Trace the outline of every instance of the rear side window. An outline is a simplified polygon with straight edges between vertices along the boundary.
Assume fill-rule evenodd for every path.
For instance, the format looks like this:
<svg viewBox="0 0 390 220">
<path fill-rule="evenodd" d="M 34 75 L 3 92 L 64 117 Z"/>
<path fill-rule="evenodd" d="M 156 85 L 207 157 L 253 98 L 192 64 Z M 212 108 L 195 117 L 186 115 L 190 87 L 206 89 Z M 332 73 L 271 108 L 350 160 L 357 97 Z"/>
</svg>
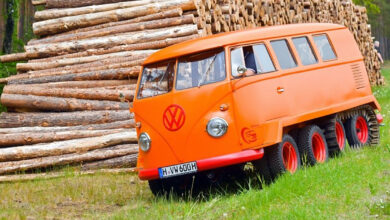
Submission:
<svg viewBox="0 0 390 220">
<path fill-rule="evenodd" d="M 271 59 L 267 49 L 265 45 L 263 44 L 257 44 L 259 45 L 254 45 L 253 48 L 256 59 L 257 71 L 259 73 L 264 73 L 276 71 L 273 63 Z"/>
<path fill-rule="evenodd" d="M 286 40 L 278 40 L 274 41 L 271 41 L 271 45 L 276 55 L 281 68 L 284 69 L 288 69 L 293 68 L 297 66 L 296 62 L 293 56 Z"/>
<path fill-rule="evenodd" d="M 313 38 L 321 57 L 323 61 L 326 61 L 336 59 L 336 56 L 332 47 L 329 42 L 329 40 L 326 34 L 321 34 L 323 35 L 319 35 L 313 36 Z"/>
<path fill-rule="evenodd" d="M 317 61 L 316 57 L 315 57 L 311 46 L 307 38 L 308 37 L 300 37 L 296 38 L 292 38 L 294 39 L 292 40 L 300 58 L 303 65 L 309 65 L 317 63 Z"/>
</svg>

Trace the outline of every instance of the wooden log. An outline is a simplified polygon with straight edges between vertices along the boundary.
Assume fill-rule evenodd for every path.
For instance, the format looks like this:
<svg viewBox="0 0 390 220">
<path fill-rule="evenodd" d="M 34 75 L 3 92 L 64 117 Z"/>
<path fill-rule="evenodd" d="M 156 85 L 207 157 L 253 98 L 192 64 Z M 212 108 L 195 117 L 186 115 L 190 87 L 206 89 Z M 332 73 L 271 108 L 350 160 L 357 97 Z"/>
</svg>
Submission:
<svg viewBox="0 0 390 220">
<path fill-rule="evenodd" d="M 29 59 L 27 53 L 23 52 L 21 53 L 8 54 L 6 55 L 0 56 L 0 62 L 4 63 L 7 62 L 24 61 Z"/>
<path fill-rule="evenodd" d="M 119 111 L 89 111 L 73 112 L 51 113 L 47 112 L 37 113 L 14 113 L 4 112 L 0 114 L 0 128 L 28 127 L 39 126 L 45 127 L 54 126 L 74 126 L 81 125 L 98 124 L 107 123 L 132 119 L 133 115 L 127 110 L 121 110 Z"/>
<path fill-rule="evenodd" d="M 57 141 L 61 141 L 73 139 L 77 139 L 91 137 L 95 137 L 105 135 L 122 132 L 126 131 L 128 129 L 111 129 L 107 130 L 83 130 L 61 131 L 53 131 L 42 133 L 44 132 L 34 133 L 28 132 L 20 133 L 4 134 L 0 140 L 0 147 L 26 145 L 51 142 Z"/>
<path fill-rule="evenodd" d="M 124 51 L 141 50 L 159 49 L 164 48 L 168 46 L 199 37 L 199 35 L 197 34 L 187 36 L 175 38 L 168 38 L 161 40 L 154 41 L 148 42 L 117 46 L 109 48 L 103 48 L 91 49 L 75 53 L 68 54 L 39 59 L 31 60 L 29 62 L 46 62 L 66 58 L 82 57 L 86 56 L 99 55 Z"/>
<path fill-rule="evenodd" d="M 35 6 L 40 5 L 45 5 L 46 4 L 46 0 L 32 0 L 32 4 Z"/>
<path fill-rule="evenodd" d="M 110 101 L 77 99 L 73 98 L 64 98 L 43 96 L 27 95 L 11 94 L 3 93 L 1 96 L 1 103 L 5 106 L 14 108 L 33 109 L 38 110 L 61 111 L 71 111 L 94 110 L 124 110 L 129 109 L 129 104 L 124 102 L 123 103 L 119 102 Z"/>
<path fill-rule="evenodd" d="M 6 148 L 0 148 L 0 161 L 9 161 L 22 160 L 41 157 L 64 155 L 64 154 L 79 153 L 87 152 L 88 151 L 98 149 L 120 144 L 133 143 L 137 141 L 137 135 L 135 131 L 128 131 L 96 137 L 85 138 L 70 140 L 49 143 L 47 144 L 39 144 Z"/>
<path fill-rule="evenodd" d="M 71 8 L 87 6 L 94 5 L 106 4 L 120 2 L 127 1 L 125 0 L 85 0 L 81 1 L 77 0 L 45 0 L 46 2 L 45 8 Z"/>
<path fill-rule="evenodd" d="M 105 23 L 97 25 L 80 28 L 66 32 L 62 33 L 56 34 L 56 36 L 64 35 L 68 34 L 75 33 L 90 31 L 103 28 L 116 26 L 120 25 L 137 23 L 141 22 L 146 21 L 158 20 L 166 18 L 177 17 L 182 16 L 183 12 L 181 8 L 176 8 L 168 10 L 150 14 L 143 16 L 121 21 Z"/>
<path fill-rule="evenodd" d="M 86 163 L 82 165 L 82 170 L 89 170 L 106 169 L 117 168 L 132 167 L 136 166 L 138 154 L 132 154 L 128 155 L 109 159 L 95 162 Z"/>
<path fill-rule="evenodd" d="M 0 134 L 8 134 L 39 133 L 60 132 L 68 131 L 87 130 L 91 131 L 96 130 L 100 130 L 117 129 L 124 128 L 128 129 L 130 128 L 134 128 L 134 120 L 132 119 L 130 120 L 118 121 L 109 123 L 99 124 L 94 124 L 84 125 L 74 126 L 52 127 L 43 127 L 39 126 L 33 127 L 28 127 L 6 128 L 0 128 Z"/>
<path fill-rule="evenodd" d="M 181 8 L 184 10 L 193 10 L 196 8 L 194 0 L 170 0 L 172 1 L 167 1 L 129 8 L 113 10 L 104 12 L 101 12 L 84 15 L 80 15 L 60 18 L 37 22 L 33 24 L 33 28 L 34 34 L 38 35 L 42 35 L 53 34 L 79 28 L 105 23 L 122 20 L 130 19 L 136 17 L 143 16 L 148 14 L 155 13 L 175 8 Z"/>
<path fill-rule="evenodd" d="M 0 183 L 11 182 L 29 181 L 36 180 L 44 180 L 58 178 L 64 177 L 68 177 L 69 176 L 69 172 L 51 172 L 47 173 L 34 173 L 30 174 L 8 175 L 4 175 L 0 176 Z M 71 173 L 72 178 L 73 177 L 89 175 L 98 174 L 106 174 L 104 175 L 111 174 L 133 173 L 136 173 L 136 168 L 118 168 L 116 169 L 104 169 L 96 170 L 76 171 Z"/>
<path fill-rule="evenodd" d="M 134 91 L 127 90 L 122 90 L 95 88 L 82 89 L 64 88 L 48 88 L 44 89 L 40 86 L 30 86 L 26 87 L 25 85 L 8 85 L 3 88 L 3 94 L 13 94 L 28 95 L 57 97 L 70 98 L 84 99 L 93 100 L 101 100 L 120 101 L 124 98 L 129 101 L 132 101 L 134 96 Z"/>
<path fill-rule="evenodd" d="M 26 84 L 47 83 L 51 82 L 72 81 L 95 80 L 117 80 L 133 78 L 137 77 L 140 71 L 140 67 L 133 67 L 131 68 L 124 68 L 108 70 L 96 71 L 80 73 L 71 74 L 63 75 L 47 76 L 35 78 L 28 79 L 12 80 L 8 80 L 8 84 Z"/>
<path fill-rule="evenodd" d="M 61 165 L 72 164 L 89 161 L 100 160 L 110 158 L 114 158 L 119 156 L 136 154 L 138 146 L 132 145 L 118 145 L 120 146 L 110 147 L 111 148 L 92 150 L 94 151 L 78 154 L 76 153 L 58 156 L 53 156 L 26 160 L 0 163 L 0 174 L 16 172 L 17 171 L 24 171 L 34 169 Z"/>
<path fill-rule="evenodd" d="M 136 78 L 131 80 L 107 80 L 87 81 L 71 81 L 59 82 L 40 84 L 29 84 L 32 86 L 38 86 L 38 85 L 44 88 L 90 88 L 111 87 L 116 87 L 126 85 L 128 85 L 129 89 L 135 89 L 135 85 L 137 82 Z"/>
<path fill-rule="evenodd" d="M 138 1 L 132 1 L 115 3 L 98 5 L 88 6 L 73 8 L 57 8 L 46 10 L 41 11 L 37 11 L 34 16 L 35 20 L 38 21 L 58 18 L 63 17 L 74 16 L 78 15 L 95 13 L 100 12 L 109 11 L 118 9 L 129 8 L 137 6 L 140 6 L 152 3 L 158 2 L 158 0 L 140 0 Z"/>
<path fill-rule="evenodd" d="M 139 50 L 137 51 L 125 51 L 114 53 L 105 54 L 99 55 L 94 55 L 85 57 L 67 58 L 55 60 L 49 62 L 31 63 L 17 63 L 16 67 L 18 71 L 41 70 L 60 67 L 71 65 L 94 62 L 100 60 L 104 60 L 112 58 L 117 59 L 118 57 L 122 57 L 131 58 L 135 59 L 139 57 L 146 57 L 157 51 L 155 50 Z"/>
<path fill-rule="evenodd" d="M 30 43 L 27 45 L 34 45 L 41 44 L 54 43 L 74 40 L 76 39 L 78 40 L 90 38 L 117 34 L 122 33 L 126 33 L 130 32 L 141 31 L 149 29 L 156 29 L 187 24 L 194 24 L 195 20 L 193 15 L 184 15 L 186 16 L 169 18 L 142 22 L 129 24 L 124 24 L 111 27 L 102 28 L 84 32 L 72 33 L 66 35 L 52 36 L 37 40 Z"/>
<path fill-rule="evenodd" d="M 146 31 L 142 32 L 134 33 L 121 34 L 116 36 L 108 36 L 89 39 L 78 40 L 67 42 L 62 42 L 49 44 L 25 46 L 26 52 L 31 53 L 35 53 L 46 56 L 77 52 L 82 51 L 93 48 L 107 48 L 120 45 L 131 44 L 154 41 L 155 40 L 161 40 L 167 38 L 179 37 L 186 36 L 199 33 L 196 25 L 183 25 L 173 27 Z"/>
</svg>

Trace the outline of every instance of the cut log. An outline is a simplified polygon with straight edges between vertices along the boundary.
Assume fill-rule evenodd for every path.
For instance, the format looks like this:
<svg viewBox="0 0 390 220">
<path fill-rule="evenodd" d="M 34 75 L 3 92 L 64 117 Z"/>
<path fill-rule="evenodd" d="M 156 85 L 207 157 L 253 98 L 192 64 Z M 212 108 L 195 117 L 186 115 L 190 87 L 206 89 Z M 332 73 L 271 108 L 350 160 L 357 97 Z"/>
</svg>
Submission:
<svg viewBox="0 0 390 220">
<path fill-rule="evenodd" d="M 131 80 L 108 80 L 88 81 L 77 81 L 57 82 L 52 83 L 36 84 L 29 84 L 32 86 L 38 86 L 38 85 L 45 88 L 90 88 L 111 87 L 115 87 L 122 86 L 126 85 L 130 90 L 135 89 L 135 85 L 137 82 L 136 78 Z"/>
<path fill-rule="evenodd" d="M 128 129 L 111 129 L 107 130 L 80 130 L 64 131 L 60 131 L 56 132 L 52 131 L 44 133 L 43 132 L 35 133 L 26 132 L 22 133 L 4 134 L 0 140 L 0 147 L 26 145 L 51 142 L 57 141 L 61 141 L 73 139 L 77 139 L 91 137 L 95 137 L 105 135 L 122 132 L 126 131 Z"/>
<path fill-rule="evenodd" d="M 46 96 L 50 96 L 68 98 L 72 98 L 94 100 L 103 100 L 120 101 L 124 98 L 129 101 L 132 101 L 134 96 L 134 91 L 126 90 L 105 89 L 99 88 L 98 89 L 92 88 L 87 89 L 59 88 L 50 88 L 44 89 L 40 86 L 30 86 L 26 87 L 25 85 L 6 85 L 3 90 L 3 94 L 16 94 L 25 95 Z"/>
<path fill-rule="evenodd" d="M 156 51 L 157 50 L 140 50 L 136 51 L 126 51 L 114 53 L 105 54 L 101 55 L 96 55 L 84 57 L 70 58 L 60 59 L 53 61 L 49 62 L 33 63 L 18 63 L 16 67 L 18 71 L 40 70 L 60 67 L 78 64 L 95 62 L 95 61 L 107 59 L 114 58 L 113 60 L 117 59 L 119 57 L 133 58 L 136 59 L 139 57 L 146 57 L 150 55 Z"/>
<path fill-rule="evenodd" d="M 135 1 L 123 2 L 107 4 L 88 6 L 73 8 L 50 9 L 49 10 L 37 11 L 34 16 L 34 17 L 36 21 L 52 19 L 57 18 L 87 14 L 101 12 L 114 10 L 118 9 L 129 8 L 137 6 L 140 6 L 152 3 L 158 2 L 158 0 L 138 0 L 140 1 Z"/>
<path fill-rule="evenodd" d="M 117 168 L 132 167 L 136 166 L 138 154 L 132 154 L 128 155 L 109 159 L 95 162 L 86 163 L 82 165 L 82 170 L 89 170 L 106 169 Z"/>
<path fill-rule="evenodd" d="M 31 181 L 32 180 L 45 180 L 49 179 L 65 177 L 69 176 L 69 172 L 51 172 L 49 173 L 36 173 L 30 174 L 10 175 L 6 175 L 0 176 L 0 183 L 9 182 Z M 132 173 L 136 173 L 136 168 L 120 168 L 116 169 L 104 169 L 96 170 L 78 171 L 71 173 L 72 178 L 74 175 L 75 177 L 80 176 L 98 174 L 113 174 Z"/>
<path fill-rule="evenodd" d="M 29 59 L 27 53 L 23 52 L 21 53 L 8 54 L 6 55 L 0 56 L 0 62 L 4 63 L 7 62 L 24 61 Z"/>
<path fill-rule="evenodd" d="M 108 70 L 97 71 L 80 73 L 63 75 L 53 76 L 47 76 L 28 79 L 14 80 L 9 80 L 7 84 L 26 84 L 47 83 L 51 82 L 72 81 L 95 80 L 115 80 L 128 79 L 137 77 L 140 71 L 140 67 L 136 67 L 128 68 L 124 68 Z"/>
<path fill-rule="evenodd" d="M 46 144 L 40 144 L 23 146 L 6 148 L 0 148 L 0 161 L 9 161 L 22 160 L 40 157 L 53 156 L 75 153 L 83 153 L 88 151 L 107 147 L 120 144 L 133 143 L 137 142 L 137 135 L 135 131 L 126 131 L 128 132 L 123 132 L 96 137 L 77 139 L 64 141 L 54 142 Z M 0 167 L 4 166 L 2 164 Z"/>
<path fill-rule="evenodd" d="M 40 5 L 45 5 L 46 4 L 46 0 L 32 0 L 32 4 L 35 6 Z"/>
<path fill-rule="evenodd" d="M 146 21 L 158 20 L 166 18 L 177 17 L 182 16 L 183 12 L 181 8 L 174 8 L 174 9 L 163 11 L 157 13 L 149 14 L 144 16 L 138 17 L 132 19 L 114 22 L 105 23 L 101 24 L 73 30 L 63 33 L 57 34 L 56 36 L 64 35 L 72 33 L 76 33 L 90 31 L 98 29 L 120 25 L 137 23 L 141 22 Z"/>
<path fill-rule="evenodd" d="M 150 29 L 156 29 L 169 27 L 187 24 L 194 24 L 195 20 L 193 15 L 186 15 L 186 16 L 170 18 L 163 19 L 136 23 L 130 24 L 124 24 L 111 27 L 102 28 L 84 32 L 72 33 L 65 35 L 63 35 L 48 37 L 42 39 L 36 40 L 29 44 L 30 45 L 44 44 L 62 42 L 67 41 L 71 41 L 76 39 L 78 40 L 97 37 L 112 35 L 121 33 L 125 33 L 145 30 Z"/>
<path fill-rule="evenodd" d="M 169 38 L 179 37 L 186 36 L 199 33 L 196 25 L 181 25 L 183 26 L 178 26 L 160 29 L 144 31 L 142 32 L 121 34 L 116 36 L 108 36 L 89 39 L 78 40 L 67 42 L 54 43 L 50 44 L 38 45 L 29 45 L 25 46 L 26 53 L 36 53 L 42 56 L 46 56 L 77 52 L 82 51 L 89 49 L 104 48 L 108 48 L 121 45 L 138 43 L 147 42 Z"/>
<path fill-rule="evenodd" d="M 187 36 L 175 38 L 168 38 L 161 40 L 142 43 L 138 43 L 134 44 L 117 46 L 110 48 L 106 48 L 90 49 L 85 51 L 74 53 L 45 58 L 40 59 L 30 60 L 30 62 L 47 62 L 55 60 L 67 58 L 82 57 L 87 56 L 98 55 L 110 53 L 114 53 L 123 51 L 142 50 L 159 49 L 175 44 L 188 40 L 194 39 L 200 36 L 197 34 Z"/>
<path fill-rule="evenodd" d="M 194 0 L 173 0 L 171 1 L 167 1 L 129 8 L 113 10 L 104 12 L 95 13 L 84 15 L 80 15 L 61 18 L 53 19 L 37 22 L 33 24 L 33 28 L 34 34 L 38 35 L 42 35 L 53 34 L 70 30 L 78 28 L 116 21 L 123 20 L 146 15 L 159 12 L 170 9 L 177 8 L 181 8 L 184 10 L 193 10 L 196 8 Z"/>
<path fill-rule="evenodd" d="M 70 98 L 64 98 L 43 96 L 27 95 L 11 94 L 3 93 L 1 96 L 1 103 L 5 106 L 14 108 L 35 109 L 39 110 L 60 111 L 70 111 L 93 110 L 124 110 L 129 109 L 129 104 L 125 102 L 104 101 L 90 100 Z"/>
<path fill-rule="evenodd" d="M 92 131 L 95 130 L 100 130 L 115 129 L 126 128 L 126 129 L 130 128 L 134 128 L 134 120 L 132 119 L 130 120 L 118 121 L 109 123 L 99 124 L 94 124 L 75 126 L 52 127 L 43 127 L 39 126 L 33 127 L 28 127 L 6 128 L 0 128 L 0 134 L 10 134 L 31 133 L 38 133 L 59 132 L 67 131 L 86 130 Z"/>
<path fill-rule="evenodd" d="M 45 0 L 46 2 L 45 8 L 73 8 L 86 6 L 95 5 L 106 4 L 120 2 L 127 1 L 125 0 L 81 0 L 83 1 L 77 0 Z"/>
<path fill-rule="evenodd" d="M 124 110 L 120 111 L 89 111 L 73 112 L 51 113 L 46 112 L 44 113 L 12 113 L 4 112 L 0 114 L 0 127 L 3 128 L 24 127 L 43 126 L 41 127 L 58 126 L 74 126 L 81 125 L 98 124 L 107 123 L 132 119 L 133 117 L 128 110 Z"/>
<path fill-rule="evenodd" d="M 42 168 L 50 166 L 54 166 L 79 163 L 86 161 L 91 161 L 104 159 L 116 157 L 126 155 L 132 155 L 137 153 L 138 146 L 134 145 L 121 145 L 117 146 L 104 149 L 92 150 L 94 151 L 78 154 L 77 153 L 58 156 L 45 157 L 41 158 L 25 160 L 21 161 L 7 162 L 0 163 L 0 174 L 9 173 L 19 171 L 24 171 L 38 168 Z"/>
</svg>

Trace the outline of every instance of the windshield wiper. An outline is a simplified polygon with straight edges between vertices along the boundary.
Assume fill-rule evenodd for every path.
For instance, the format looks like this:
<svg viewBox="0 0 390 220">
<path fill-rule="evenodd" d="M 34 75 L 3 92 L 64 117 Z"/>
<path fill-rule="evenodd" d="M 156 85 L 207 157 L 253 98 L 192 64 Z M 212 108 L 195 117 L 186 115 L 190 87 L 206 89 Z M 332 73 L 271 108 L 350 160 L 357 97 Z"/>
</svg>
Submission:
<svg viewBox="0 0 390 220">
<path fill-rule="evenodd" d="M 199 81 L 198 83 L 198 87 L 200 87 L 200 85 L 202 85 L 206 79 L 211 69 L 211 68 L 215 61 L 218 54 L 215 54 L 212 61 L 209 65 L 206 72 Z"/>
</svg>

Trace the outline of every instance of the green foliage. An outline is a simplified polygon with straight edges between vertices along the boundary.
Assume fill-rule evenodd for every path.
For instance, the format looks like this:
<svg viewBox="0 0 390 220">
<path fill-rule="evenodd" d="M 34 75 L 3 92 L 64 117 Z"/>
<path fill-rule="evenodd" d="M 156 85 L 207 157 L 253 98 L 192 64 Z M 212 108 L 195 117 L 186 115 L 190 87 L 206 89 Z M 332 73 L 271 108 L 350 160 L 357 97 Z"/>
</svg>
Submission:
<svg viewBox="0 0 390 220">
<path fill-rule="evenodd" d="M 377 4 L 378 0 L 353 0 L 354 3 L 360 5 L 365 6 L 367 8 L 367 12 L 370 14 L 376 14 L 380 13 L 380 9 L 378 5 Z"/>
</svg>

